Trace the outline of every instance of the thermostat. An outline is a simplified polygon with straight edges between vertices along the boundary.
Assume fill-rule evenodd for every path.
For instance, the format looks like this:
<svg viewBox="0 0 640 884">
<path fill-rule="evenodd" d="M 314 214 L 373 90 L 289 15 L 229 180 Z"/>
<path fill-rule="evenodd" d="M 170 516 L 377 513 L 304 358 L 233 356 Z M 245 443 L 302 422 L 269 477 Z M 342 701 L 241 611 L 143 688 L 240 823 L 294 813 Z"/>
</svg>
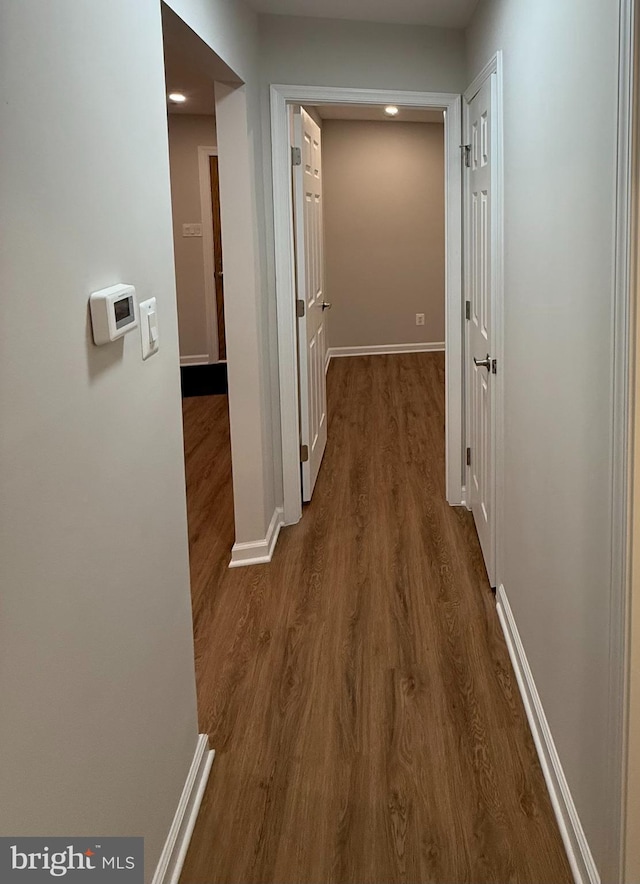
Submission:
<svg viewBox="0 0 640 884">
<path fill-rule="evenodd" d="M 119 284 L 90 294 L 90 306 L 94 343 L 99 346 L 115 340 L 138 326 L 138 306 L 134 287 L 130 285 Z"/>
</svg>

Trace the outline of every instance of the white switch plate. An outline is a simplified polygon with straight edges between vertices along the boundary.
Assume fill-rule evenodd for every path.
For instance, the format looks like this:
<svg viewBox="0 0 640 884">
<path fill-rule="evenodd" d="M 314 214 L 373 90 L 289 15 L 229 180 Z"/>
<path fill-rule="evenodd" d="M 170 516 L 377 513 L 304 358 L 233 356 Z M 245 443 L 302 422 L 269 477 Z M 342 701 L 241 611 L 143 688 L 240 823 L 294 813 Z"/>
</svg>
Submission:
<svg viewBox="0 0 640 884">
<path fill-rule="evenodd" d="M 182 226 L 183 233 L 183 237 L 202 237 L 202 223 L 184 223 Z"/>
<path fill-rule="evenodd" d="M 147 359 L 156 352 L 159 348 L 157 313 L 157 305 L 156 298 L 153 297 L 139 304 L 139 320 L 140 324 L 143 360 Z"/>
<path fill-rule="evenodd" d="M 423 313 L 417 313 L 416 316 L 416 326 L 424 326 L 425 324 L 425 314 Z"/>
</svg>

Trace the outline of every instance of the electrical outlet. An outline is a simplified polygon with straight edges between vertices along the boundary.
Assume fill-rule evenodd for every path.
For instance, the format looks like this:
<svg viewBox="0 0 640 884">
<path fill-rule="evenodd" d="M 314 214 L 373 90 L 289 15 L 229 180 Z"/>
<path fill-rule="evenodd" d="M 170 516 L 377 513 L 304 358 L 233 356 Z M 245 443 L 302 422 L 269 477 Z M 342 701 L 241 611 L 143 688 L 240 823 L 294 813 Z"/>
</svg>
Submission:
<svg viewBox="0 0 640 884">
<path fill-rule="evenodd" d="M 424 326 L 425 324 L 425 314 L 423 313 L 417 313 L 416 316 L 416 326 Z"/>
<path fill-rule="evenodd" d="M 183 237 L 202 237 L 202 223 L 186 223 L 182 225 L 182 233 Z"/>
</svg>

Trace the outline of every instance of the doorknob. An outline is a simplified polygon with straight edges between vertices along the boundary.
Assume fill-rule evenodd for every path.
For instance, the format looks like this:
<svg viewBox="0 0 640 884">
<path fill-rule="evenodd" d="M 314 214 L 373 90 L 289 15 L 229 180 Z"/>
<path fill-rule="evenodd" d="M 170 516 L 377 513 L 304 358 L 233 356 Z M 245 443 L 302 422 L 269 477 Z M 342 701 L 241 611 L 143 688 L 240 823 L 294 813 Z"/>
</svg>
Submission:
<svg viewBox="0 0 640 884">
<path fill-rule="evenodd" d="M 322 310 L 324 311 L 328 309 L 331 309 L 332 305 L 330 302 L 327 302 L 323 301 L 321 307 Z"/>
<path fill-rule="evenodd" d="M 476 367 L 483 367 L 490 371 L 491 367 L 491 359 L 488 353 L 486 359 L 482 360 L 477 360 L 474 356 L 474 363 Z"/>
</svg>

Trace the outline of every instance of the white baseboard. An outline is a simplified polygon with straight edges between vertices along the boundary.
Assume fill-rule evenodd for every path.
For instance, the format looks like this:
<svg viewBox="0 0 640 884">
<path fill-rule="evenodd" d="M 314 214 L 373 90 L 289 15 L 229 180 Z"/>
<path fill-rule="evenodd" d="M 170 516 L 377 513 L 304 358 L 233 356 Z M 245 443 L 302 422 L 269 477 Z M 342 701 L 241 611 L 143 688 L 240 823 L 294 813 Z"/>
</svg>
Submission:
<svg viewBox="0 0 640 884">
<path fill-rule="evenodd" d="M 428 342 L 426 343 L 414 343 L 360 346 L 346 347 L 332 347 L 327 349 L 327 365 L 330 359 L 351 356 L 383 355 L 424 352 L 437 352 L 445 350 L 445 342 Z"/>
<path fill-rule="evenodd" d="M 497 610 L 535 744 L 555 814 L 576 884 L 600 884 L 600 876 L 593 858 L 573 800 L 536 686 L 504 587 L 500 585 L 497 592 Z"/>
<path fill-rule="evenodd" d="M 180 366 L 199 365 L 205 365 L 209 364 L 209 354 L 196 354 L 198 355 L 182 356 L 180 358 Z"/>
<path fill-rule="evenodd" d="M 159 862 L 152 880 L 152 884 L 178 884 L 184 862 L 195 825 L 204 792 L 214 758 L 215 752 L 209 749 L 208 736 L 202 733 L 198 738 L 194 756 L 173 821 L 166 840 Z"/>
<path fill-rule="evenodd" d="M 229 567 L 231 568 L 266 563 L 270 562 L 274 551 L 281 527 L 284 525 L 284 511 L 282 507 L 277 507 L 274 512 L 265 538 L 258 541 L 237 543 L 233 545 Z"/>
</svg>

